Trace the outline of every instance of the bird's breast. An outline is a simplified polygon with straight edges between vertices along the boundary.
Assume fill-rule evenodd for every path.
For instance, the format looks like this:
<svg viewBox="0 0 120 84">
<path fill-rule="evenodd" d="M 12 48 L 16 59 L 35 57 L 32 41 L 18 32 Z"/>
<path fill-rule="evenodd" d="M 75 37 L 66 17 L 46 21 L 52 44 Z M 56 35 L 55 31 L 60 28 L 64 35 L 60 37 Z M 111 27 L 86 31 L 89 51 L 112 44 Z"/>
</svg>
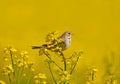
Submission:
<svg viewBox="0 0 120 84">
<path fill-rule="evenodd" d="M 65 43 L 67 49 L 71 44 L 71 38 L 70 40 L 69 38 L 65 40 Z"/>
</svg>

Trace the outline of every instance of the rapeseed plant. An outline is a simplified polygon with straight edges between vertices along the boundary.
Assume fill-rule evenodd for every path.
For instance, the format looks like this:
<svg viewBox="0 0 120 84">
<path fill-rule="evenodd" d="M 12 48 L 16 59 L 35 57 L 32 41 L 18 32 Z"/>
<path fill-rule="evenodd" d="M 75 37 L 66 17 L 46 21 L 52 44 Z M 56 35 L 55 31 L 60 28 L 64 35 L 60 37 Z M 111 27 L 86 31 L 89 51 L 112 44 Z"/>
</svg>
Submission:
<svg viewBox="0 0 120 84">
<path fill-rule="evenodd" d="M 4 51 L 5 54 L 4 61 L 10 63 L 5 67 L 3 67 L 2 72 L 2 74 L 8 76 L 9 82 L 11 84 L 20 84 L 24 82 L 24 84 L 31 84 L 36 83 L 33 81 L 37 79 L 34 79 L 35 71 L 35 69 L 33 67 L 34 62 L 33 64 L 33 62 L 29 62 L 28 57 L 28 52 L 24 51 L 23 51 L 20 53 L 14 48 L 10 46 L 10 47 L 5 48 Z M 39 78 L 41 79 L 44 79 L 44 78 L 46 79 L 45 75 L 39 74 Z M 44 80 L 45 81 L 41 81 L 37 84 L 46 84 L 46 81 Z M 0 81 L 0 84 L 5 84 L 4 82 Z"/>
<path fill-rule="evenodd" d="M 46 84 L 46 81 L 45 81 L 47 78 L 45 74 L 39 73 L 38 74 L 34 76 L 34 83 L 37 84 Z"/>
<path fill-rule="evenodd" d="M 86 80 L 86 84 L 96 84 L 96 72 L 98 71 L 97 68 L 93 68 L 95 67 L 88 69 L 87 71 Z"/>
<path fill-rule="evenodd" d="M 39 49 L 39 55 L 43 55 L 45 58 L 45 62 L 47 63 L 49 72 L 50 72 L 51 76 L 52 79 L 55 84 L 71 84 L 71 80 L 73 80 L 73 77 L 72 77 L 75 70 L 75 68 L 80 58 L 83 53 L 80 49 L 80 51 L 74 51 L 71 55 L 67 56 L 66 57 L 61 46 L 63 42 L 63 39 L 59 38 L 57 38 L 61 35 L 57 32 L 50 32 L 46 37 L 46 44 L 49 46 L 44 47 L 44 46 Z M 4 49 L 4 51 L 5 56 L 4 57 L 4 62 L 6 62 L 6 64 L 1 70 L 3 76 L 7 77 L 9 81 L 9 84 L 48 84 L 47 79 L 47 72 L 43 74 L 44 73 L 36 72 L 35 68 L 33 68 L 34 64 L 34 63 L 29 61 L 29 54 L 27 51 L 23 51 L 21 52 L 16 49 L 13 47 L 10 46 Z M 105 67 L 104 83 L 102 84 L 118 84 L 118 80 L 117 80 L 115 75 L 111 68 L 113 67 L 114 57 L 115 56 L 111 55 L 112 61 L 106 58 L 105 61 Z M 85 84 L 97 84 L 97 72 L 99 71 L 97 68 L 93 67 L 87 70 L 87 71 Z M 59 61 L 55 59 L 54 56 L 50 55 L 53 53 L 55 53 L 56 57 L 60 59 L 61 65 L 57 62 Z M 8 82 L 8 81 L 4 81 L 0 79 L 0 84 L 7 84 Z M 55 69 L 51 66 L 54 65 L 55 67 Z"/>
<path fill-rule="evenodd" d="M 48 63 L 48 67 L 53 80 L 55 84 L 69 84 L 70 82 L 71 76 L 75 68 L 80 57 L 83 52 L 81 51 L 76 51 L 70 56 L 68 58 L 64 55 L 63 50 L 61 46 L 63 42 L 63 39 L 58 37 L 60 37 L 60 36 L 58 32 L 52 32 L 48 34 L 46 38 L 46 44 L 49 46 L 45 47 L 41 47 L 39 51 L 39 55 L 45 55 L 47 57 L 46 60 L 47 58 L 46 62 Z M 61 62 L 63 63 L 63 67 L 62 67 L 58 64 L 55 62 L 58 60 L 53 60 L 52 56 L 50 55 L 49 51 L 53 52 L 59 57 L 60 57 L 62 61 Z M 54 74 L 56 73 L 52 70 L 51 65 L 52 63 L 55 64 L 56 67 L 58 67 L 58 78 L 60 79 L 55 78 Z"/>
</svg>

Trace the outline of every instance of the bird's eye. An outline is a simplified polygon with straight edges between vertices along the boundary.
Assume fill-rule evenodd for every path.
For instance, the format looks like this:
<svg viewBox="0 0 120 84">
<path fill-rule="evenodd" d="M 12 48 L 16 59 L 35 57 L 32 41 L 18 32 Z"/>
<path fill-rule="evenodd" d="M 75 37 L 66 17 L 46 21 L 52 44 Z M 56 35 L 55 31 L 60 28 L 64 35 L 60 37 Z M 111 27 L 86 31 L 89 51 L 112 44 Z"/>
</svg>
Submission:
<svg viewBox="0 0 120 84">
<path fill-rule="evenodd" d="M 67 33 L 70 35 L 70 32 Z"/>
</svg>

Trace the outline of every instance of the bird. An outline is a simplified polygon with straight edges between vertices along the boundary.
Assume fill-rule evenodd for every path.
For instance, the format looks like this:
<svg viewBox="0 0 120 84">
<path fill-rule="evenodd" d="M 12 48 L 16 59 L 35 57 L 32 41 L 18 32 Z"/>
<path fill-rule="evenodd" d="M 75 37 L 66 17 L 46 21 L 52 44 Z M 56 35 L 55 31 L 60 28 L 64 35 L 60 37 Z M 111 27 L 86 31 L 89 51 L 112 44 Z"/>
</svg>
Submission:
<svg viewBox="0 0 120 84">
<path fill-rule="evenodd" d="M 55 49 L 57 47 L 61 48 L 61 51 L 63 51 L 69 48 L 71 44 L 71 36 L 72 36 L 72 33 L 68 31 L 65 32 L 60 36 L 57 39 L 59 40 L 59 39 L 62 39 L 62 42 L 59 42 L 56 44 L 53 42 L 51 44 L 44 44 L 40 46 L 32 46 L 32 49 L 39 49 L 44 47 L 44 48 L 47 48 L 48 50 L 52 50 L 55 51 Z M 54 50 L 53 49 L 54 49 Z"/>
</svg>

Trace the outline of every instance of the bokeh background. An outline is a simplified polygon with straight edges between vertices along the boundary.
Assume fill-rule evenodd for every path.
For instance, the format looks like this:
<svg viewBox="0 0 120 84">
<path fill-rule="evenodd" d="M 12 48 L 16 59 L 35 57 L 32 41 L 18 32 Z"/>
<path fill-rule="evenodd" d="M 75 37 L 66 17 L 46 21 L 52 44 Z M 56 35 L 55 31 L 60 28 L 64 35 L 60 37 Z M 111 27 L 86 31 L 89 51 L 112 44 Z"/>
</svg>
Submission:
<svg viewBox="0 0 120 84">
<path fill-rule="evenodd" d="M 65 31 L 69 31 L 73 32 L 72 40 L 72 44 L 70 48 L 64 52 L 66 55 L 70 55 L 74 50 L 82 50 L 84 53 L 79 61 L 78 65 L 77 66 L 73 77 L 75 82 L 75 84 L 79 84 L 85 79 L 84 76 L 85 75 L 84 71 L 86 68 L 94 66 L 98 69 L 98 80 L 100 84 L 102 82 L 101 77 L 103 76 L 105 67 L 104 58 L 106 57 L 110 58 L 108 57 L 113 53 L 114 53 L 114 65 L 113 70 L 116 74 L 118 79 L 119 77 L 120 79 L 120 67 L 119 69 L 120 63 L 120 11 L 120 0 L 0 0 L 0 51 L 2 51 L 6 46 L 11 45 L 15 47 L 16 49 L 21 50 L 25 50 L 29 52 L 29 58 L 30 60 L 35 62 L 36 69 L 37 67 L 41 72 L 45 72 L 47 69 L 41 61 L 41 59 L 38 55 L 38 51 L 30 49 L 32 45 L 40 45 L 44 43 L 45 41 L 46 34 L 47 34 L 52 31 L 57 31 L 61 33 L 61 34 Z"/>
</svg>

